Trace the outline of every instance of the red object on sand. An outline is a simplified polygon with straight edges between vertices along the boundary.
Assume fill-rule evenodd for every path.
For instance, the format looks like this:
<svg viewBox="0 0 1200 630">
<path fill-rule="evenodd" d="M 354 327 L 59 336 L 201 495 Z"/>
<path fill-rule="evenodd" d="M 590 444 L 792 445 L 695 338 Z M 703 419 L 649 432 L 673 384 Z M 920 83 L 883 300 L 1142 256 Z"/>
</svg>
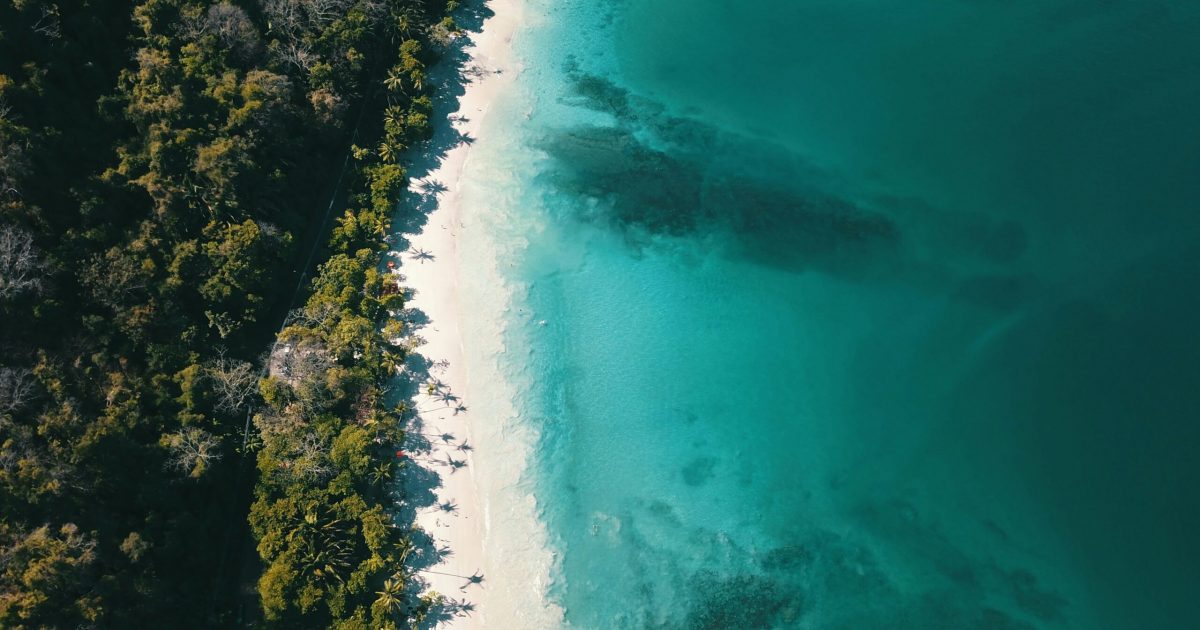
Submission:
<svg viewBox="0 0 1200 630">
<path fill-rule="evenodd" d="M 405 455 L 403 451 L 397 451 L 396 453 L 396 457 L 399 458 L 404 458 Z"/>
</svg>

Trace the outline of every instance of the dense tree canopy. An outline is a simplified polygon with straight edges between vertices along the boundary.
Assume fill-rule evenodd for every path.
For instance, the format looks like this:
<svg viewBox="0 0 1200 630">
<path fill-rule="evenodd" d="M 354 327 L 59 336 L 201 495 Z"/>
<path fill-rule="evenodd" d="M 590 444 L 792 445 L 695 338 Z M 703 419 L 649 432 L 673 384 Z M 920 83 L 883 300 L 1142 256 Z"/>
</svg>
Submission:
<svg viewBox="0 0 1200 630">
<path fill-rule="evenodd" d="M 402 308 L 401 293 L 376 270 L 393 203 L 406 181 L 397 154 L 429 135 L 428 42 L 453 30 L 446 3 L 411 0 L 140 0 L 0 0 L 0 628 L 232 626 L 245 582 L 257 581 L 263 623 L 292 627 L 391 627 L 420 612 L 381 595 L 402 589 L 406 538 L 388 513 L 389 445 L 400 438 L 379 391 L 403 354 L 381 332 L 390 314 Z M 313 244 L 329 239 L 327 258 L 265 367 L 261 365 Z M 323 212 L 350 142 L 380 147 L 352 162 L 345 210 L 330 234 L 317 233 Z M 248 575 L 242 540 L 252 533 L 262 562 L 261 576 Z M 241 468 L 245 444 L 257 449 L 258 478 Z M 242 435 L 249 414 L 257 437 Z"/>
</svg>

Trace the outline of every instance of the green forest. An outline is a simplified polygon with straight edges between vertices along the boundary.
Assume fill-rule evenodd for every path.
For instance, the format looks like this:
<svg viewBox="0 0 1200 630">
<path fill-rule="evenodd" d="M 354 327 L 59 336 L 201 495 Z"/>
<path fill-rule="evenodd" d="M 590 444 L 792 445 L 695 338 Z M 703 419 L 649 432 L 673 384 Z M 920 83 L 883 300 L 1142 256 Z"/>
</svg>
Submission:
<svg viewBox="0 0 1200 630">
<path fill-rule="evenodd" d="M 383 387 L 405 356 L 401 323 L 391 317 L 403 307 L 403 289 L 381 268 L 391 216 L 406 179 L 400 156 L 430 136 L 431 98 L 426 72 L 457 35 L 454 0 L 247 0 L 221 3 L 188 0 L 0 0 L 0 628 L 282 627 L 399 628 L 419 625 L 436 597 L 413 598 L 403 568 L 412 543 L 392 512 L 398 499 L 389 484 L 401 466 L 393 455 L 401 439 L 400 408 L 384 403 Z"/>
</svg>

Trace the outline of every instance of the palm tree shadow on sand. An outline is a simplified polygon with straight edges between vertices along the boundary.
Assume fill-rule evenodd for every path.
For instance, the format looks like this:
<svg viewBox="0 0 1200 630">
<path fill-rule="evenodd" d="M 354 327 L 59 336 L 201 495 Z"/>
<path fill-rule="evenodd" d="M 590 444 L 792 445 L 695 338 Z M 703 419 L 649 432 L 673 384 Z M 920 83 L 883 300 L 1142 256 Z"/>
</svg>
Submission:
<svg viewBox="0 0 1200 630">
<path fill-rule="evenodd" d="M 388 392 L 388 401 L 397 411 L 406 434 L 397 456 L 401 465 L 391 485 L 396 496 L 395 523 L 410 533 L 410 546 L 395 579 L 389 580 L 378 590 L 379 602 L 407 617 L 422 607 L 428 610 L 423 621 L 414 627 L 431 629 L 453 619 L 474 614 L 476 604 L 468 599 L 476 588 L 483 587 L 483 575 L 477 572 L 467 577 L 433 569 L 452 556 L 453 550 L 437 541 L 434 532 L 427 532 L 416 525 L 418 513 L 434 513 L 438 519 L 457 519 L 458 505 L 452 500 L 440 500 L 435 492 L 443 486 L 445 477 L 466 466 L 466 454 L 471 450 L 464 437 L 438 429 L 426 416 L 464 412 L 467 406 L 437 378 L 447 364 L 439 357 L 427 357 L 414 350 L 408 354 Z M 436 261 L 436 253 L 412 247 L 411 237 L 424 231 L 447 186 L 428 176 L 443 163 L 450 149 L 475 141 L 454 127 L 466 117 L 454 115 L 467 86 L 482 76 L 466 52 L 471 36 L 480 32 L 485 21 L 493 15 L 485 0 L 465 0 L 453 15 L 457 24 L 467 36 L 455 38 L 444 51 L 440 62 L 430 69 L 434 127 L 432 140 L 403 157 L 411 186 L 400 198 L 387 241 L 393 250 L 387 257 L 399 266 Z M 427 576 L 436 574 L 453 575 L 464 580 L 458 594 L 429 598 L 430 585 Z M 434 324 L 421 310 L 409 307 L 397 314 L 412 339 L 421 329 Z"/>
</svg>

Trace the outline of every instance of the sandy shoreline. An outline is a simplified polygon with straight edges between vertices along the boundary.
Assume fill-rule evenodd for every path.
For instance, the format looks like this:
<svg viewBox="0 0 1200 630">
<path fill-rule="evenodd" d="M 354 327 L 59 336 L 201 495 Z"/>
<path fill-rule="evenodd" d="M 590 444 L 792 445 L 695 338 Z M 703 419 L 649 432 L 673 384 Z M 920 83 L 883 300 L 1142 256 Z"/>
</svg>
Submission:
<svg viewBox="0 0 1200 630">
<path fill-rule="evenodd" d="M 459 142 L 445 152 L 437 165 L 410 183 L 416 194 L 437 201 L 419 234 L 403 234 L 408 249 L 392 252 L 391 259 L 398 260 L 410 297 L 406 305 L 423 313 L 429 320 L 417 333 L 424 341 L 415 352 L 437 366 L 429 372 L 437 382 L 433 387 L 423 383 L 415 396 L 421 434 L 415 442 L 428 444 L 428 452 L 412 452 L 417 464 L 440 477 L 440 487 L 433 488 L 437 504 L 419 509 L 415 522 L 432 537 L 436 548 L 450 552 L 420 572 L 429 588 L 458 603 L 449 611 L 458 613 L 439 624 L 438 628 L 477 628 L 485 625 L 488 615 L 483 590 L 495 580 L 489 576 L 484 547 L 488 532 L 486 506 L 475 464 L 477 458 L 471 413 L 472 391 L 464 346 L 462 301 L 460 291 L 460 237 L 463 228 L 460 179 L 470 153 L 468 142 Z M 440 117 L 450 114 L 450 124 L 459 137 L 476 138 L 494 100 L 516 77 L 510 41 L 521 21 L 519 0 L 490 0 L 486 6 L 492 13 L 479 33 L 471 34 L 465 52 L 470 56 L 463 69 L 472 78 L 459 98 L 457 112 L 434 112 Z M 484 576 L 482 581 L 472 582 L 470 576 Z"/>
</svg>

